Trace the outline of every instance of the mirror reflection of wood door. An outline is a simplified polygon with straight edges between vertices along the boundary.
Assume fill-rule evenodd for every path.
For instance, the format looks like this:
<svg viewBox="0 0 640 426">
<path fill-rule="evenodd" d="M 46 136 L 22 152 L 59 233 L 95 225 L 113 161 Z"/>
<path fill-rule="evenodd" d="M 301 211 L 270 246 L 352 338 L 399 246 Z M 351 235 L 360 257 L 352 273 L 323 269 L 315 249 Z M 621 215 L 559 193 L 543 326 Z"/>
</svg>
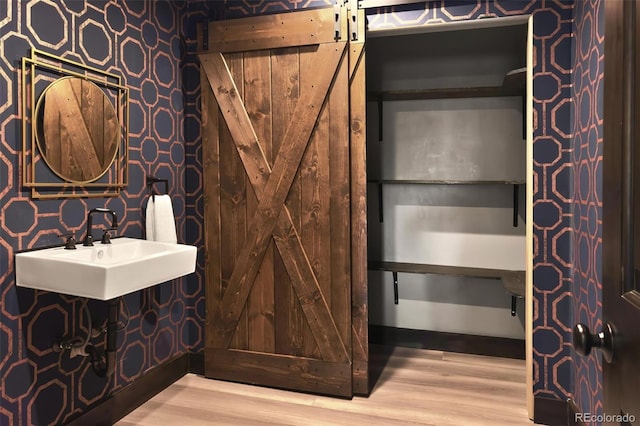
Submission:
<svg viewBox="0 0 640 426">
<path fill-rule="evenodd" d="M 207 377 L 350 397 L 354 392 L 367 393 L 365 184 L 364 163 L 364 71 L 363 48 L 347 43 L 346 18 L 341 22 L 342 38 L 335 38 L 333 9 L 320 9 L 210 23 L 208 30 L 208 50 L 200 54 L 202 77 L 203 152 L 205 208 L 207 321 L 205 351 L 205 373 Z M 356 86 L 359 97 L 353 100 L 349 93 Z"/>
<path fill-rule="evenodd" d="M 57 80 L 45 89 L 39 102 L 39 112 L 42 122 L 37 137 L 40 150 L 48 166 L 64 180 L 75 182 L 91 182 L 102 176 L 109 168 L 116 158 L 120 127 L 114 107 L 103 91 L 93 82 L 78 77 L 65 77 Z"/>
<path fill-rule="evenodd" d="M 608 416 L 633 415 L 636 421 L 640 421 L 640 394 L 637 387 L 640 377 L 640 290 L 638 281 L 640 277 L 640 86 L 640 34 L 640 9 L 636 2 L 607 2 L 605 4 L 605 54 L 603 186 L 603 332 L 603 342 L 596 342 L 606 347 L 612 343 L 612 361 L 603 360 L 604 398 L 603 412 Z M 605 424 L 627 424 L 624 417 L 612 417 Z M 607 334 L 607 326 L 611 326 L 612 336 Z"/>
</svg>

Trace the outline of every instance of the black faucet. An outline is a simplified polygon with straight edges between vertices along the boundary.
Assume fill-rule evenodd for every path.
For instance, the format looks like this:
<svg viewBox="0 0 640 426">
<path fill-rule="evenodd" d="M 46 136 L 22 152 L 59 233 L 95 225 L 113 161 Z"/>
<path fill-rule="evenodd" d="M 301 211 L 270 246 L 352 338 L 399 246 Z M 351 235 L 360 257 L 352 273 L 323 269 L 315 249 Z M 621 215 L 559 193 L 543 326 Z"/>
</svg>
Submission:
<svg viewBox="0 0 640 426">
<path fill-rule="evenodd" d="M 92 215 L 95 213 L 105 213 L 111 215 L 112 219 L 112 229 L 116 229 L 118 225 L 117 222 L 117 215 L 115 211 L 104 208 L 93 208 L 88 212 L 87 217 L 87 231 L 85 237 L 83 241 L 83 246 L 93 246 L 92 225 Z M 102 242 L 106 244 L 110 243 L 109 238 L 103 238 Z"/>
<path fill-rule="evenodd" d="M 76 242 L 75 237 L 73 233 L 69 233 L 67 234 L 57 235 L 61 238 L 65 238 L 65 244 L 64 248 L 68 250 L 76 249 Z"/>
</svg>

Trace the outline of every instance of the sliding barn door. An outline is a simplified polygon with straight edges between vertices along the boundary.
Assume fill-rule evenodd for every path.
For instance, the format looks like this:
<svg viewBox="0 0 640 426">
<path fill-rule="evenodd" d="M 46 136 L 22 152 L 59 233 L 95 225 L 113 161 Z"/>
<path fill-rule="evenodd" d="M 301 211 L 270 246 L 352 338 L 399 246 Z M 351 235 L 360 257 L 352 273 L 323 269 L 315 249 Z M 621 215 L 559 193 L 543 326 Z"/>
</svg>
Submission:
<svg viewBox="0 0 640 426">
<path fill-rule="evenodd" d="M 207 302 L 205 372 L 207 377 L 350 397 L 354 391 L 366 394 L 366 247 L 364 151 L 364 65 L 362 45 L 349 47 L 346 16 L 340 21 L 338 38 L 335 31 L 333 9 L 322 9 L 210 23 L 200 56 L 202 75 L 202 102 L 206 253 L 206 296 Z M 351 99 L 352 83 L 359 86 L 360 99 Z"/>
</svg>

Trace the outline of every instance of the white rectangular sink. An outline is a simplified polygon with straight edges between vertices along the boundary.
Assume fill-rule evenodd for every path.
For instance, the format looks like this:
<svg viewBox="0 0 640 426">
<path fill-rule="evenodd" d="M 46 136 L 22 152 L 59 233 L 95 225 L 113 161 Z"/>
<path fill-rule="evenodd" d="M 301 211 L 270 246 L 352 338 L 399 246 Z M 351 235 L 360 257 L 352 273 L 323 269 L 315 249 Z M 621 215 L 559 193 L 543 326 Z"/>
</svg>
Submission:
<svg viewBox="0 0 640 426">
<path fill-rule="evenodd" d="M 102 244 L 98 242 L 92 247 L 84 247 L 80 243 L 74 251 L 58 247 L 15 254 L 16 278 L 16 286 L 49 291 L 101 300 L 108 300 L 195 272 L 197 247 L 188 245 L 167 243 L 123 237 L 110 240 L 112 244 Z"/>
</svg>

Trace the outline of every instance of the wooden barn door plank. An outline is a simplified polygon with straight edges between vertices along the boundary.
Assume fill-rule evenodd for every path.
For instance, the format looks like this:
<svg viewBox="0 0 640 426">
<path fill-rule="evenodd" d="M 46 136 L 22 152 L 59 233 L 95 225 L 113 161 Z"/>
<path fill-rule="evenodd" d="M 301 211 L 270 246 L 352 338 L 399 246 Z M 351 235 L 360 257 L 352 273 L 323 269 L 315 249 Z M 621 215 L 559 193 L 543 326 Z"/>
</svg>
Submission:
<svg viewBox="0 0 640 426">
<path fill-rule="evenodd" d="M 271 134 L 271 95 L 270 60 L 271 56 L 268 51 L 255 51 L 244 53 L 244 79 L 238 83 L 244 84 L 244 105 L 259 144 L 255 144 L 262 150 L 263 160 L 269 168 L 273 163 L 273 156 Z M 249 350 L 264 352 L 273 352 L 275 348 L 274 307 L 274 247 L 273 242 L 269 242 L 248 298 L 246 308 L 248 314 Z M 253 185 L 249 185 L 247 189 L 248 211 L 255 211 L 258 205 L 258 199 Z M 243 161 L 246 170 L 248 162 Z"/>
<path fill-rule="evenodd" d="M 241 160 L 236 151 L 233 137 L 227 123 L 220 113 L 220 121 L 222 129 L 221 136 L 221 162 L 224 166 L 226 172 L 221 174 L 222 200 L 221 220 L 222 224 L 222 239 L 225 243 L 222 260 L 222 292 L 219 297 L 222 298 L 231 278 L 235 262 L 245 241 L 248 217 L 247 216 L 247 202 L 246 193 L 247 187 L 245 173 Z M 240 315 L 231 347 L 238 349 L 248 349 L 248 319 L 246 309 Z M 228 72 L 236 79 L 241 80 L 244 74 L 244 62 L 242 53 L 227 55 Z M 243 86 L 240 86 L 237 92 L 240 99 L 243 95 Z"/>
<path fill-rule="evenodd" d="M 273 49 L 285 47 L 315 45 L 321 43 L 330 43 L 335 41 L 334 22 L 334 12 L 330 9 L 316 9 L 288 13 L 254 17 L 217 22 L 209 31 L 208 45 L 211 52 L 230 52 Z M 346 19 L 341 21 L 342 34 L 346 34 Z"/>
<path fill-rule="evenodd" d="M 338 72 L 341 77 L 336 79 L 329 102 L 330 122 L 329 130 L 331 134 L 329 138 L 330 144 L 327 148 L 326 157 L 327 164 L 322 164 L 321 170 L 331 171 L 326 184 L 328 189 L 326 195 L 332 201 L 325 203 L 331 206 L 330 211 L 322 212 L 330 223 L 331 238 L 323 243 L 329 245 L 331 258 L 328 262 L 332 267 L 326 281 L 331 299 L 330 301 L 340 336 L 345 341 L 351 341 L 351 264 L 350 221 L 344 219 L 350 217 L 350 176 L 349 151 L 343 147 L 349 140 L 349 104 L 343 101 L 349 97 L 349 85 L 348 76 L 349 60 L 344 60 Z"/>
<path fill-rule="evenodd" d="M 202 142 L 203 182 L 207 183 L 203 187 L 203 202 L 205 212 L 204 225 L 205 262 L 206 266 L 205 285 L 205 296 L 206 312 L 214 312 L 220 309 L 219 303 L 223 294 L 222 283 L 222 237 L 220 216 L 221 212 L 220 152 L 219 128 L 221 124 L 218 119 L 219 115 L 218 105 L 205 75 L 201 73 Z M 211 333 L 205 333 L 205 347 L 211 347 L 214 343 L 210 338 Z"/>
<path fill-rule="evenodd" d="M 221 379 L 261 385 L 269 384 L 275 387 L 293 388 L 297 390 L 341 396 L 352 396 L 349 377 L 351 373 L 350 363 L 331 364 L 320 360 L 310 358 L 276 354 L 264 354 L 244 351 L 215 349 L 211 350 L 211 355 L 218 365 L 217 372 L 217 378 Z M 273 382 L 273 375 L 283 378 L 280 382 Z"/>
<path fill-rule="evenodd" d="M 322 146 L 328 139 L 328 110 L 324 107 L 316 124 L 316 130 L 302 160 L 299 172 L 300 224 L 299 228 L 302 246 L 304 247 L 326 303 L 330 307 L 331 299 L 330 290 L 326 284 L 325 272 L 326 262 L 322 261 L 321 256 L 327 253 L 326 247 L 321 239 L 330 232 L 323 216 L 322 208 L 327 204 L 320 200 L 328 188 L 320 189 L 320 176 L 329 173 L 328 166 L 319 164 L 325 159 L 320 158 L 319 151 L 326 151 Z M 300 79 L 303 83 L 310 79 L 317 72 L 314 47 L 305 47 L 300 49 Z M 305 356 L 314 357 L 320 357 L 320 350 L 316 342 L 312 326 L 304 329 L 303 340 L 303 351 Z M 305 90 L 303 85 L 300 90 Z M 325 152 L 321 155 L 329 155 Z M 320 169 L 325 166 L 325 170 Z"/>
<path fill-rule="evenodd" d="M 358 30 L 358 41 L 350 43 L 349 57 L 350 69 L 350 151 L 351 193 L 351 274 L 352 324 L 353 386 L 354 393 L 365 395 L 369 395 L 368 338 L 368 313 L 367 254 L 366 149 L 366 123 L 365 48 L 364 10 L 360 10 L 358 20 L 360 26 Z"/>
<path fill-rule="evenodd" d="M 276 353 L 289 354 L 299 356 L 311 356 L 314 350 L 308 353 L 304 351 L 304 341 L 310 339 L 315 349 L 315 342 L 291 283 L 289 276 L 279 252 L 276 251 L 274 264 L 275 286 L 274 292 L 277 302 L 275 308 L 276 338 Z M 299 98 L 300 86 L 300 75 L 299 48 L 289 48 L 280 50 L 278 55 L 272 56 L 272 93 L 273 151 L 277 154 L 281 148 L 281 141 L 284 137 L 289 122 L 294 113 Z M 291 215 L 293 226 L 297 229 L 301 229 L 300 205 L 301 195 L 299 175 L 295 176 L 285 204 Z"/>
</svg>

